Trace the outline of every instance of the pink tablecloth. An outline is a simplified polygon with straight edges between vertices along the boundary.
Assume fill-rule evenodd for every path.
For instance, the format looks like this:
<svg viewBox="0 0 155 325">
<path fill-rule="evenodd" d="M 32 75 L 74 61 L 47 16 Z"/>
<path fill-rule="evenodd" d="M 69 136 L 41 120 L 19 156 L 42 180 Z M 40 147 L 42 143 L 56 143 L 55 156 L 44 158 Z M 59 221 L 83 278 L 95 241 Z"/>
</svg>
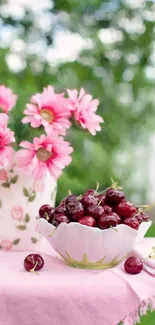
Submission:
<svg viewBox="0 0 155 325">
<path fill-rule="evenodd" d="M 38 250 L 52 255 L 44 255 L 45 265 L 39 276 L 28 273 L 23 269 L 23 261 L 27 253 L 23 252 L 0 252 L 0 325 L 116 325 L 122 320 L 125 325 L 130 325 L 137 319 L 139 305 L 141 314 L 144 314 L 149 304 L 151 304 L 152 309 L 155 309 L 155 279 L 144 271 L 138 275 L 132 276 L 125 273 L 121 265 L 110 270 L 100 271 L 85 270 L 70 268 L 63 263 L 52 250 L 48 244 L 42 242 Z M 145 239 L 145 245 L 155 245 L 155 239 Z"/>
</svg>

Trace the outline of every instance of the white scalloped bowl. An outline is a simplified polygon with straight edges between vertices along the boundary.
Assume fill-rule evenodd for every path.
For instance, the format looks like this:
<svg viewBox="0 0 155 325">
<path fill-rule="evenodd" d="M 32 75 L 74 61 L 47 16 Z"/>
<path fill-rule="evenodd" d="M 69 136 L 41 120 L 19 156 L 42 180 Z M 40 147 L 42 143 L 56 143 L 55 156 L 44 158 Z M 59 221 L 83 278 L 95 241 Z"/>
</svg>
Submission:
<svg viewBox="0 0 155 325">
<path fill-rule="evenodd" d="M 57 228 L 49 223 L 44 219 L 42 218 L 38 220 L 40 230 L 51 245 L 54 250 L 62 257 L 67 264 L 73 267 L 95 269 L 104 269 L 111 268 L 118 264 L 130 253 L 134 246 L 142 240 L 151 225 L 151 221 L 147 222 L 143 222 L 140 226 L 138 231 L 127 226 L 123 224 L 118 225 L 114 228 L 110 228 L 105 230 L 102 230 L 98 228 L 94 228 L 79 224 L 80 223 L 61 223 Z"/>
</svg>

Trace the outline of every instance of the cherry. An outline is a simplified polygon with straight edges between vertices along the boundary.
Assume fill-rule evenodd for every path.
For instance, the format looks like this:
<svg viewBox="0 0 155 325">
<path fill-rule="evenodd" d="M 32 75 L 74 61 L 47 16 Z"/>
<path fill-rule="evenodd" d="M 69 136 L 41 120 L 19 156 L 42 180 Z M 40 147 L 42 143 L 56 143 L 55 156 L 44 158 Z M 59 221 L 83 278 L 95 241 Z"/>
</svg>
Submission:
<svg viewBox="0 0 155 325">
<path fill-rule="evenodd" d="M 87 190 L 84 194 L 84 196 L 93 195 L 97 194 L 96 193 L 96 191 L 94 189 L 91 189 Z"/>
<path fill-rule="evenodd" d="M 125 197 L 125 196 L 124 192 L 121 191 L 116 189 L 110 188 L 111 189 L 107 190 L 105 199 L 105 203 L 108 205 L 116 205 L 120 203 Z"/>
<path fill-rule="evenodd" d="M 47 221 L 51 221 L 52 220 L 55 209 L 49 205 L 45 204 L 47 205 L 40 206 L 42 207 L 39 209 L 39 214 L 40 218 L 43 218 L 47 220 Z"/>
<path fill-rule="evenodd" d="M 26 271 L 30 272 L 34 272 L 38 271 L 42 269 L 44 265 L 44 261 L 41 255 L 37 254 L 29 254 L 24 260 L 24 267 Z"/>
<path fill-rule="evenodd" d="M 97 219 L 105 213 L 103 212 L 105 212 L 103 207 L 98 205 L 95 206 L 91 205 L 87 208 L 87 209 L 86 211 L 88 216 L 92 216 L 93 218 Z"/>
<path fill-rule="evenodd" d="M 78 221 L 80 218 L 84 216 L 84 208 L 81 202 L 77 201 L 73 201 L 71 202 L 66 205 L 66 209 L 68 217 L 72 220 L 74 221 Z"/>
<path fill-rule="evenodd" d="M 148 222 L 150 220 L 149 216 L 146 215 L 144 213 L 142 217 L 144 219 L 141 221 L 145 222 Z"/>
<path fill-rule="evenodd" d="M 109 214 L 113 211 L 111 207 L 107 205 L 102 206 L 104 207 L 104 212 L 105 214 Z"/>
<path fill-rule="evenodd" d="M 141 212 L 137 213 L 137 214 L 132 217 L 135 217 L 138 221 L 139 223 L 143 222 L 143 216 Z"/>
<path fill-rule="evenodd" d="M 142 211 L 139 212 L 133 216 L 139 221 L 139 223 L 150 221 L 149 220 L 149 216 L 148 216 Z"/>
<path fill-rule="evenodd" d="M 121 202 L 117 207 L 116 205 L 116 213 L 121 217 L 125 219 L 126 218 L 128 218 L 134 216 L 135 213 L 136 215 L 137 209 L 133 204 L 129 202 L 124 200 L 125 201 Z"/>
<path fill-rule="evenodd" d="M 142 271 L 143 267 L 143 263 L 142 262 L 139 258 L 132 256 L 130 257 L 125 261 L 124 266 L 125 271 L 130 274 L 138 274 Z"/>
<path fill-rule="evenodd" d="M 95 227 L 96 226 L 96 222 L 94 218 L 90 216 L 85 216 L 81 218 L 80 218 L 78 222 L 81 224 L 91 227 Z"/>
<path fill-rule="evenodd" d="M 81 201 L 85 208 L 87 208 L 91 205 L 95 205 L 94 206 L 98 204 L 98 199 L 93 196 L 93 195 L 90 194 L 88 195 L 85 196 L 85 194 L 82 199 L 81 200 Z"/>
<path fill-rule="evenodd" d="M 73 202 L 77 201 L 77 196 L 73 195 L 69 195 L 66 199 L 66 205 L 71 202 Z"/>
<path fill-rule="evenodd" d="M 139 226 L 139 221 L 135 218 L 137 217 L 129 217 L 131 218 L 127 218 L 124 220 L 124 224 L 125 224 L 130 227 L 134 229 L 138 230 Z"/>
<path fill-rule="evenodd" d="M 56 226 L 56 227 L 61 223 L 69 223 L 69 220 L 66 215 L 62 214 L 55 214 L 53 220 L 52 221 L 52 225 Z"/>
<path fill-rule="evenodd" d="M 120 217 L 116 214 L 114 213 L 112 213 L 108 215 L 104 215 L 99 218 L 98 224 L 100 229 L 106 229 L 110 227 L 114 227 L 118 225 L 121 221 Z"/>
<path fill-rule="evenodd" d="M 63 205 L 60 204 L 55 210 L 55 213 L 53 214 L 64 214 L 66 212 L 66 208 L 65 205 L 61 204 Z"/>
</svg>

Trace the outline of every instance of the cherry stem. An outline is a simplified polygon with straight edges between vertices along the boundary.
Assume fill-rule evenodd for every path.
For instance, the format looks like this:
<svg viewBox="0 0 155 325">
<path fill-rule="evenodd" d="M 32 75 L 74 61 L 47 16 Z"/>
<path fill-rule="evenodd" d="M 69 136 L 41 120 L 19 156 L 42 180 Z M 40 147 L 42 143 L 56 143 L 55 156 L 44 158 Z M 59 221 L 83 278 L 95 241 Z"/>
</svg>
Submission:
<svg viewBox="0 0 155 325">
<path fill-rule="evenodd" d="M 37 260 L 34 266 L 30 271 L 30 272 L 38 275 L 40 274 L 36 272 L 35 269 L 38 264 L 38 262 Z"/>
<path fill-rule="evenodd" d="M 94 192 L 93 197 L 98 193 L 99 186 L 100 186 L 99 182 L 96 183 L 96 188 Z"/>
<path fill-rule="evenodd" d="M 137 208 L 144 208 L 148 209 L 152 206 L 148 205 L 136 205 Z"/>
<path fill-rule="evenodd" d="M 100 206 L 101 202 L 105 199 L 103 199 L 99 201 L 98 206 Z"/>
<path fill-rule="evenodd" d="M 114 232 L 118 232 L 118 231 L 115 227 L 111 226 L 109 227 L 114 230 L 116 231 Z"/>
<path fill-rule="evenodd" d="M 112 184 L 112 188 L 115 190 L 119 190 L 120 189 L 121 190 L 122 189 L 118 184 L 118 182 L 115 182 L 111 177 Z"/>
<path fill-rule="evenodd" d="M 47 212 L 45 212 L 45 217 L 47 221 L 49 221 L 49 217 Z"/>
</svg>

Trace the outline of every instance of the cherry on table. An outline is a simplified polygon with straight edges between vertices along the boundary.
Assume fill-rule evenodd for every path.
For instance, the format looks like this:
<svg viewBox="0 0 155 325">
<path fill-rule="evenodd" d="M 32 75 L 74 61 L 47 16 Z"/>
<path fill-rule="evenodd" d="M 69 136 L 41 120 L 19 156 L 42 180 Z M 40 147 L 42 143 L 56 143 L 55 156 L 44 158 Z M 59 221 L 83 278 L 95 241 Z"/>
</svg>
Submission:
<svg viewBox="0 0 155 325">
<path fill-rule="evenodd" d="M 44 265 L 44 261 L 41 255 L 37 254 L 29 254 L 24 260 L 24 267 L 26 271 L 30 272 L 34 272 L 34 273 L 42 269 Z"/>
<path fill-rule="evenodd" d="M 124 266 L 125 271 L 130 274 L 138 274 L 142 271 L 143 267 L 143 263 L 142 262 L 139 258 L 132 256 L 130 257 L 125 261 Z"/>
</svg>

